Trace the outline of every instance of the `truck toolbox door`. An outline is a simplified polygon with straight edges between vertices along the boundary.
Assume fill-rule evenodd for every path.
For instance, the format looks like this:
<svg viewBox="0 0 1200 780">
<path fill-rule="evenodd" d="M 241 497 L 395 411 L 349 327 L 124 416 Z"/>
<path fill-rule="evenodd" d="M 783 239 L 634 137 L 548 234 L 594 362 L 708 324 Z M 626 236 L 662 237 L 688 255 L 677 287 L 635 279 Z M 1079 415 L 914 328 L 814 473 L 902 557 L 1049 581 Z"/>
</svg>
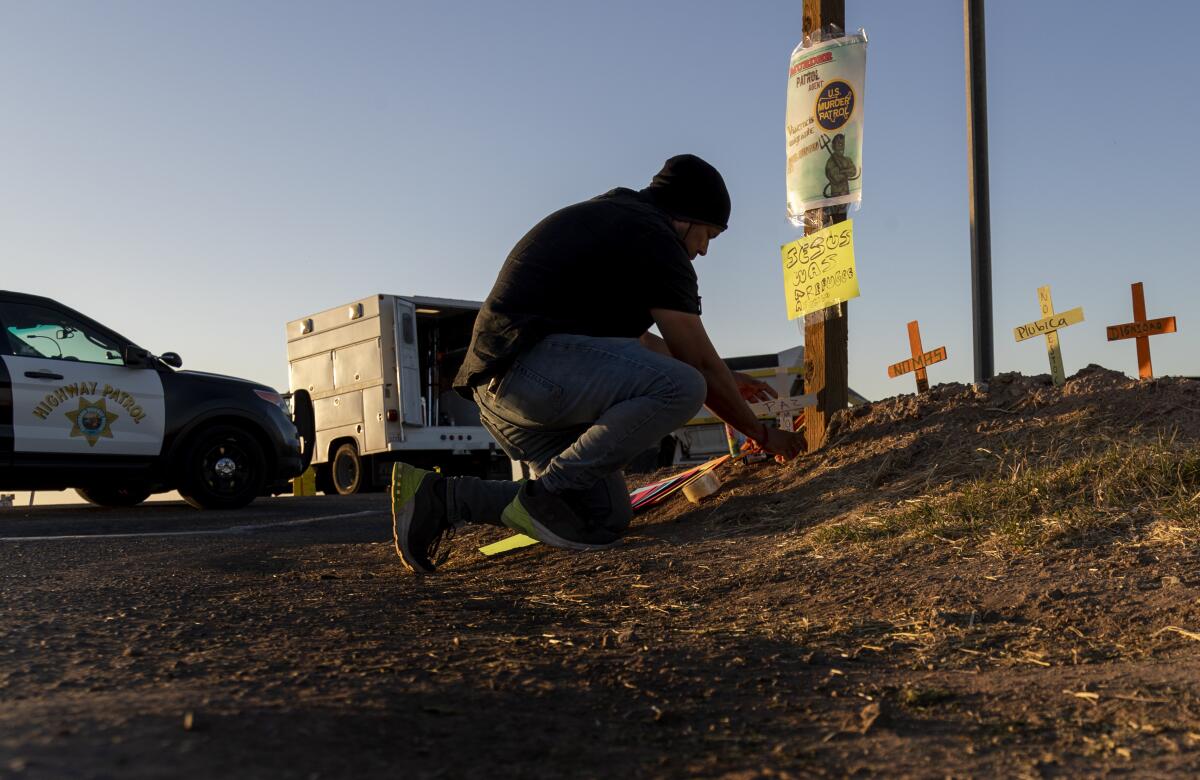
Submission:
<svg viewBox="0 0 1200 780">
<path fill-rule="evenodd" d="M 396 297 L 396 343 L 398 375 L 397 379 L 401 404 L 401 418 L 405 424 L 420 425 L 424 423 L 421 406 L 419 359 L 417 340 L 415 306 L 412 302 Z"/>
</svg>

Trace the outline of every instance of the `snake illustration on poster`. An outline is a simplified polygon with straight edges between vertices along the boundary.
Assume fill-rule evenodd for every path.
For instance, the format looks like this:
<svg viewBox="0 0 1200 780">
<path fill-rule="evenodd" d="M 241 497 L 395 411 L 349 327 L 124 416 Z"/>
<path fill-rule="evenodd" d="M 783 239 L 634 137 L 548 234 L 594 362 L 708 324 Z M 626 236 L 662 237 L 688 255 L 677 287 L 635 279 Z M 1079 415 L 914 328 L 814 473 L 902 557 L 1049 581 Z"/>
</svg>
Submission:
<svg viewBox="0 0 1200 780">
<path fill-rule="evenodd" d="M 786 177 L 788 218 L 796 225 L 801 226 L 805 210 L 859 202 L 861 198 L 866 35 L 861 29 L 857 34 L 801 45 L 792 52 L 789 67 L 786 118 Z"/>
</svg>

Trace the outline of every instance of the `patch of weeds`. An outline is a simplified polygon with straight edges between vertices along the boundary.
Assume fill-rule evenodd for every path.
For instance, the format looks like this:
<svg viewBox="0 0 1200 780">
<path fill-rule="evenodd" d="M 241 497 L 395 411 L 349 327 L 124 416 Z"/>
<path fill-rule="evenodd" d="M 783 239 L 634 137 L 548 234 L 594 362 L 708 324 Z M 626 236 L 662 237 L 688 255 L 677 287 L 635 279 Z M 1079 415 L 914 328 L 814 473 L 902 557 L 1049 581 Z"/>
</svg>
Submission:
<svg viewBox="0 0 1200 780">
<path fill-rule="evenodd" d="M 882 517 L 863 518 L 853 522 L 819 526 L 811 532 L 810 537 L 818 546 L 866 543 L 891 537 L 903 533 L 904 529 L 893 514 Z"/>
<path fill-rule="evenodd" d="M 922 709 L 931 707 L 953 699 L 955 695 L 950 690 L 933 687 L 924 688 L 913 686 L 905 686 L 899 693 L 898 698 L 899 702 L 906 707 L 916 709 Z"/>
<path fill-rule="evenodd" d="M 960 491 L 944 496 L 929 496 L 886 514 L 815 529 L 810 538 L 817 546 L 862 543 L 901 537 L 975 541 L 994 539 L 1013 548 L 1079 544 L 1133 532 L 1157 519 L 1184 531 L 1200 530 L 1200 448 L 1166 437 L 1146 442 L 1106 442 L 1083 454 L 1033 465 L 1023 456 L 1005 458 L 991 476 L 966 483 Z"/>
</svg>

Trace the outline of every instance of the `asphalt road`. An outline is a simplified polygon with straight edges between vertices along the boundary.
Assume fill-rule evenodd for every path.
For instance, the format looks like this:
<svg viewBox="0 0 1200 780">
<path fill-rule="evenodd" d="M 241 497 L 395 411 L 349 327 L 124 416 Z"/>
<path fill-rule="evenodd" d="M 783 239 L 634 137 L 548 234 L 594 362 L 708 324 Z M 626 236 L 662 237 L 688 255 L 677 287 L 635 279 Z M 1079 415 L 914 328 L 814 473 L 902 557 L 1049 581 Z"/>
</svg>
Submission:
<svg viewBox="0 0 1200 780">
<path fill-rule="evenodd" d="M 348 542 L 369 540 L 361 535 L 371 529 L 370 538 L 389 541 L 391 533 L 385 494 L 369 494 L 364 496 L 336 497 L 324 496 L 297 498 L 291 497 L 260 498 L 244 509 L 228 512 L 200 512 L 182 502 L 149 503 L 130 509 L 104 509 L 87 505 L 16 507 L 0 510 L 0 539 L 6 543 L 29 542 L 128 540 L 161 541 L 179 537 L 236 537 L 248 539 L 261 534 L 277 535 L 289 530 L 308 540 L 338 538 Z M 360 535 L 351 539 L 344 536 L 356 528 Z M 40 548 L 30 547 L 35 557 Z M 376 522 L 362 522 L 373 516 Z M 7 552 L 0 550 L 0 562 Z M 185 543 L 180 538 L 174 544 Z"/>
<path fill-rule="evenodd" d="M 305 752 L 298 736 L 329 722 L 330 712 L 348 715 L 354 711 L 346 698 L 362 688 L 345 659 L 331 670 L 318 656 L 340 652 L 330 636 L 348 631 L 338 605 L 352 603 L 376 575 L 388 587 L 401 586 L 402 570 L 393 552 L 385 494 L 363 496 L 261 499 L 237 512 L 199 512 L 182 503 L 152 504 L 120 511 L 81 506 L 0 509 L 0 777 L 339 776 L 349 767 L 368 775 L 384 769 L 386 761 L 365 754 L 348 763 L 334 754 Z"/>
</svg>

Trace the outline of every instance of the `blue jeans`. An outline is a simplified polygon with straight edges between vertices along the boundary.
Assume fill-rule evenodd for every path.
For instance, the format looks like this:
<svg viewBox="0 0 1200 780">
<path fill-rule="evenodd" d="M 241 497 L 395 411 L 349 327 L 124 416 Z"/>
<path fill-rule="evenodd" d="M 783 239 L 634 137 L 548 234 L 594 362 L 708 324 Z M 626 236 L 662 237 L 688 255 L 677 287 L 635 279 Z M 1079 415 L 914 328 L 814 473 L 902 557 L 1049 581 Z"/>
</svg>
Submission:
<svg viewBox="0 0 1200 780">
<path fill-rule="evenodd" d="M 706 385 L 701 373 L 687 364 L 643 347 L 638 340 L 553 334 L 522 354 L 502 377 L 474 390 L 483 424 L 512 459 L 525 462 L 544 487 L 562 496 L 578 511 L 623 531 L 632 516 L 627 488 L 619 469 L 695 415 L 706 397 Z M 447 483 L 447 504 L 451 521 L 499 524 L 499 514 L 519 490 L 516 482 L 456 478 Z"/>
</svg>

